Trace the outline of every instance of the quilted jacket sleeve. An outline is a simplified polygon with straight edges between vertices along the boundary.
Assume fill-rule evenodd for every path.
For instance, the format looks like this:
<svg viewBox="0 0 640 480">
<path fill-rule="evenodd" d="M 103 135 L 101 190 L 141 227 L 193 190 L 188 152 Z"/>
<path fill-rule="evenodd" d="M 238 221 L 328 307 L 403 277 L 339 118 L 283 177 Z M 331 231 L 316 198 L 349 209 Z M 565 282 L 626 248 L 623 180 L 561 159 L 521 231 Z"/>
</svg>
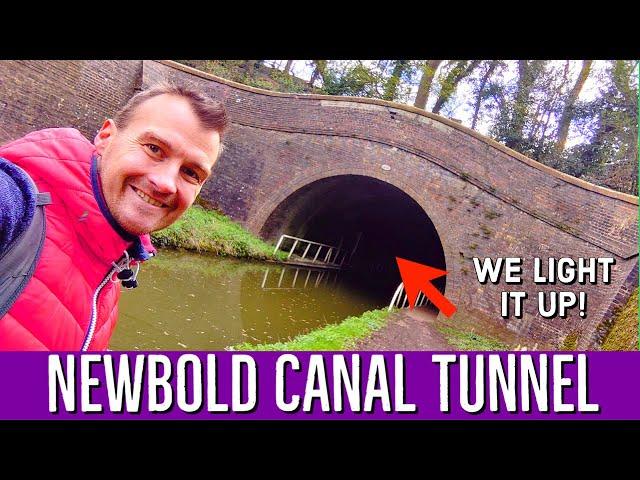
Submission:
<svg viewBox="0 0 640 480">
<path fill-rule="evenodd" d="M 33 185 L 25 173 L 12 163 L 0 157 L 0 258 L 13 240 L 23 232 L 29 224 L 34 212 L 36 200 Z"/>
</svg>

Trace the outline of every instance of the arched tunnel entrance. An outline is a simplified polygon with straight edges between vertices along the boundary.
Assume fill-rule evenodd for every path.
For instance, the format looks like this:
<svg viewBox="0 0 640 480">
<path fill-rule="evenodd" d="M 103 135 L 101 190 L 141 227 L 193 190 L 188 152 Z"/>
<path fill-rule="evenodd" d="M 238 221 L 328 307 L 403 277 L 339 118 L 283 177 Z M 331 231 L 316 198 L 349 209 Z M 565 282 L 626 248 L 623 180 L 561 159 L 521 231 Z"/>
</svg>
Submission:
<svg viewBox="0 0 640 480">
<path fill-rule="evenodd" d="M 340 175 L 315 181 L 296 191 L 278 205 L 268 218 L 260 232 L 262 237 L 274 241 L 284 234 L 340 247 L 350 252 L 348 265 L 341 274 L 341 280 L 359 291 L 364 291 L 373 298 L 378 306 L 388 304 L 400 280 L 395 258 L 400 257 L 446 270 L 445 256 L 439 236 L 433 223 L 418 203 L 400 189 L 388 183 L 371 177 L 355 175 Z M 442 277 L 433 283 L 444 294 L 446 278 Z"/>
</svg>

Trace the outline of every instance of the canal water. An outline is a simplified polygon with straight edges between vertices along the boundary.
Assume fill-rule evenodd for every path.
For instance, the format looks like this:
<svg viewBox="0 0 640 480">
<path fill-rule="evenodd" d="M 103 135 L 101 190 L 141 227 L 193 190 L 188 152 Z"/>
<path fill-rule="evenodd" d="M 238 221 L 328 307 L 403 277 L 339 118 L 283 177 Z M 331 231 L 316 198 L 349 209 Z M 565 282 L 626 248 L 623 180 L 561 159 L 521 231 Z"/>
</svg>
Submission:
<svg viewBox="0 0 640 480">
<path fill-rule="evenodd" d="M 118 324 L 109 347 L 114 350 L 218 350 L 244 342 L 255 344 L 284 341 L 331 323 L 337 323 L 350 316 L 387 305 L 393 292 L 386 296 L 362 291 L 353 286 L 367 283 L 356 281 L 346 273 L 315 269 L 299 268 L 270 263 L 247 261 L 163 249 L 158 256 L 142 265 L 137 289 L 122 291 Z"/>
</svg>

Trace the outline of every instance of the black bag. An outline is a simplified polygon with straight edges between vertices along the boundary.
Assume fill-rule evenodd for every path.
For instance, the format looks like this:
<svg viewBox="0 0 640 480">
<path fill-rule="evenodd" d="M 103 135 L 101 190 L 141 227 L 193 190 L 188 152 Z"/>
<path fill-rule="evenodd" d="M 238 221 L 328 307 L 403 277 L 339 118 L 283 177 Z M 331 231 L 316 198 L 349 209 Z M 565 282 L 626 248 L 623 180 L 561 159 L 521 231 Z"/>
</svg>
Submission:
<svg viewBox="0 0 640 480">
<path fill-rule="evenodd" d="M 51 203 L 50 193 L 39 193 L 32 180 L 36 193 L 36 207 L 29 225 L 21 234 L 12 241 L 10 247 L 0 255 L 0 318 L 2 318 L 15 302 L 26 286 L 33 275 L 43 247 L 46 231 L 46 223 L 44 206 Z M 29 175 L 21 169 L 30 180 Z"/>
</svg>

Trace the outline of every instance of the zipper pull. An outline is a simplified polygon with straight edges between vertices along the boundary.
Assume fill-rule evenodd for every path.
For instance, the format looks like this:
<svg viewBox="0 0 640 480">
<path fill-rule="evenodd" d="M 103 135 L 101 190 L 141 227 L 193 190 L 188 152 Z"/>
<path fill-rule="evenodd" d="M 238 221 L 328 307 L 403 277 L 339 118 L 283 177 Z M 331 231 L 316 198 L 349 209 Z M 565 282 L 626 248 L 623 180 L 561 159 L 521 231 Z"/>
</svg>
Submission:
<svg viewBox="0 0 640 480">
<path fill-rule="evenodd" d="M 131 278 L 134 274 L 132 270 L 128 268 L 123 269 L 117 273 L 117 278 L 120 280 L 127 280 Z"/>
<path fill-rule="evenodd" d="M 127 289 L 135 288 L 138 286 L 137 277 L 140 267 L 140 262 L 135 263 L 136 268 L 135 273 L 131 267 L 131 259 L 128 252 L 125 249 L 124 256 L 120 262 L 116 263 L 112 263 L 117 272 L 116 277 L 111 279 L 112 283 L 121 282 L 122 286 Z"/>
<path fill-rule="evenodd" d="M 122 286 L 127 289 L 132 289 L 137 287 L 139 285 L 138 284 L 137 280 L 133 279 L 134 280 L 123 280 L 122 282 Z"/>
</svg>

